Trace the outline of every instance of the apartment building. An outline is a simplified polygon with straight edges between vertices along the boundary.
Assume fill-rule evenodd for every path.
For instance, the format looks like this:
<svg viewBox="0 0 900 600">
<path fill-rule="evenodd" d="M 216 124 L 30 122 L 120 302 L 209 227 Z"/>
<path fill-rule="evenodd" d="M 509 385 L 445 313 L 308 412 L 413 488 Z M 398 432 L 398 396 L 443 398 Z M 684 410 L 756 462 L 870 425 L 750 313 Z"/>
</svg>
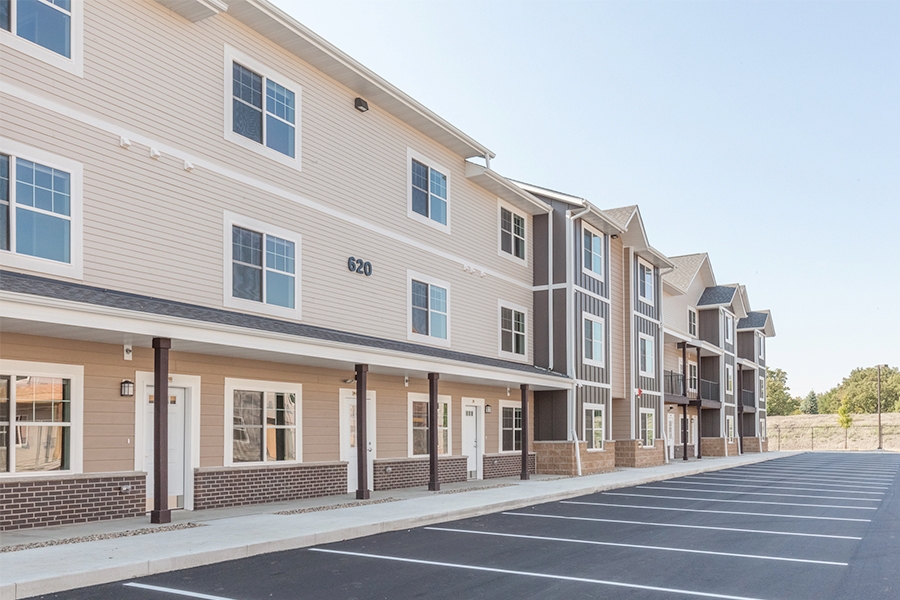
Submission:
<svg viewBox="0 0 900 600">
<path fill-rule="evenodd" d="M 566 375 L 535 365 L 533 290 L 534 219 L 550 213 L 548 205 L 488 168 L 493 153 L 264 0 L 91 2 L 11 0 L 0 22 L 0 184 L 3 236 L 0 240 L 0 466 L 1 528 L 8 529 L 143 514 L 163 523 L 174 508 L 199 509 L 380 489 L 534 472 L 529 407 L 534 393 L 565 393 L 571 386 Z M 165 411 L 153 401 L 168 398 Z"/>
</svg>

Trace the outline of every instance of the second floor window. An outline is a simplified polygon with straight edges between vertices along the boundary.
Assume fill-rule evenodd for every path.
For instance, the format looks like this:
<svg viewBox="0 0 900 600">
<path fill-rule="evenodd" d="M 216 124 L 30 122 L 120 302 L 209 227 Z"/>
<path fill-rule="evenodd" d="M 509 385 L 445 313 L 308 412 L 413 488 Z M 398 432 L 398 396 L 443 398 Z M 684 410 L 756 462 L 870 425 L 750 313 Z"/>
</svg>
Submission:
<svg viewBox="0 0 900 600">
<path fill-rule="evenodd" d="M 688 311 L 688 332 L 690 336 L 697 337 L 697 311 L 689 308 Z"/>
<path fill-rule="evenodd" d="M 234 61 L 232 67 L 233 91 L 232 126 L 233 132 L 292 158 L 295 158 L 295 95 L 293 91 L 245 67 Z"/>
<path fill-rule="evenodd" d="M 653 378 L 655 375 L 654 364 L 654 340 L 652 337 L 641 335 L 639 339 L 639 364 L 641 376 Z"/>
<path fill-rule="evenodd" d="M 526 334 L 525 313 L 511 308 L 501 307 L 501 351 L 504 352 L 524 356 L 526 352 Z"/>
<path fill-rule="evenodd" d="M 726 393 L 733 394 L 734 392 L 734 367 L 731 365 L 726 365 Z"/>
<path fill-rule="evenodd" d="M 604 346 L 603 321 L 590 315 L 584 315 L 583 322 L 583 357 L 586 363 L 598 366 L 604 366 Z"/>
<path fill-rule="evenodd" d="M 442 339 L 448 339 L 448 297 L 447 288 L 414 279 L 411 282 L 411 332 L 414 334 Z"/>
<path fill-rule="evenodd" d="M 585 270 L 598 277 L 603 278 L 603 238 L 602 236 L 592 232 L 585 228 L 583 231 L 583 265 Z"/>
<path fill-rule="evenodd" d="M 502 251 L 523 260 L 525 259 L 525 221 L 524 217 L 509 210 L 501 207 L 500 211 L 501 223 L 501 231 L 500 238 Z"/>
<path fill-rule="evenodd" d="M 72 0 L 0 0 L 0 28 L 49 50 L 66 58 L 71 58 L 72 48 L 71 38 L 72 30 Z"/>
<path fill-rule="evenodd" d="M 444 173 L 417 160 L 411 158 L 411 208 L 412 212 L 444 226 L 448 225 L 448 184 L 447 177 Z"/>
<path fill-rule="evenodd" d="M 654 304 L 654 270 L 652 266 L 639 260 L 639 271 L 638 276 L 639 290 L 639 296 L 642 301 L 650 304 Z"/>
<path fill-rule="evenodd" d="M 271 235 L 237 226 L 232 226 L 232 297 L 293 309 L 295 305 L 295 247 L 294 242 Z"/>
<path fill-rule="evenodd" d="M 688 390 L 693 391 L 697 391 L 699 378 L 698 373 L 698 367 L 697 363 L 688 362 Z"/>
</svg>

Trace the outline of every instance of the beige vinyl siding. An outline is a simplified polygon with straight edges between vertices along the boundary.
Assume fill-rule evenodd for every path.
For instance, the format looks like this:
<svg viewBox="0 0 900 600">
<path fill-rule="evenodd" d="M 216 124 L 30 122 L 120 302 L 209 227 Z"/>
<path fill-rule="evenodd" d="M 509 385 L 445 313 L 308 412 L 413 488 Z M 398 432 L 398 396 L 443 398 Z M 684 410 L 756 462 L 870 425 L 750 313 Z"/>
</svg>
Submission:
<svg viewBox="0 0 900 600">
<path fill-rule="evenodd" d="M 678 360 L 683 357 L 682 350 L 677 347 L 676 343 L 672 342 L 664 344 L 664 371 L 671 371 L 681 375 Z M 690 352 L 688 359 L 690 362 Z"/>
<path fill-rule="evenodd" d="M 113 132 L 3 94 L 2 135 L 85 163 L 84 283 L 220 308 L 223 294 L 223 211 L 227 210 L 302 234 L 302 318 L 307 323 L 395 339 L 406 340 L 407 267 L 448 282 L 451 288 L 451 346 L 454 350 L 497 356 L 498 298 L 531 309 L 530 268 L 497 256 L 497 198 L 466 180 L 464 160 L 373 105 L 365 115 L 353 109 L 351 92 L 224 14 L 192 24 L 149 2 L 87 3 L 85 10 L 85 79 L 58 72 L 6 47 L 0 47 L 4 80 L 114 125 Z M 299 112 L 302 172 L 272 161 L 223 138 L 224 46 L 226 42 L 302 86 Z M 443 165 L 450 178 L 450 236 L 407 218 L 408 147 Z M 381 234 L 200 166 L 192 173 L 184 172 L 182 160 L 164 153 L 158 161 L 148 158 L 149 149 L 137 143 L 127 150 L 118 146 L 119 130 L 135 132 L 244 177 L 263 182 L 385 229 Z M 350 274 L 345 263 L 350 254 L 373 262 L 373 277 Z M 453 255 L 449 259 L 396 240 L 400 235 Z M 463 264 L 478 265 L 513 281 L 463 272 Z M 532 326 L 529 322 L 528 357 L 532 357 Z M 527 256 L 531 256 L 532 236 L 527 237 Z"/>
<path fill-rule="evenodd" d="M 627 373 L 629 366 L 627 359 L 628 350 L 626 345 L 627 337 L 626 327 L 628 307 L 625 295 L 626 285 L 623 269 L 624 259 L 622 240 L 618 238 L 610 241 L 610 275 L 610 325 L 611 329 L 610 336 L 611 393 L 613 397 L 626 397 L 627 393 L 626 382 L 629 377 Z"/>
</svg>

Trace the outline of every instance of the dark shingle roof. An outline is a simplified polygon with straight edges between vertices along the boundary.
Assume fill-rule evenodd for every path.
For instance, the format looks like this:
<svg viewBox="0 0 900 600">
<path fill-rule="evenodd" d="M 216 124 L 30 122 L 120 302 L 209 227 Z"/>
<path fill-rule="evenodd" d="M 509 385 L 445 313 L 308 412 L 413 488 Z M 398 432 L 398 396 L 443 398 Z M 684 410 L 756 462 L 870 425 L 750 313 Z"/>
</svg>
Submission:
<svg viewBox="0 0 900 600">
<path fill-rule="evenodd" d="M 729 304 L 733 301 L 736 291 L 736 287 L 726 286 L 714 286 L 705 289 L 698 302 L 698 306 L 709 305 Z"/>
<path fill-rule="evenodd" d="M 203 322 L 234 326 L 257 330 L 291 335 L 312 340 L 320 340 L 380 349 L 476 364 L 508 370 L 547 375 L 566 376 L 536 366 L 411 343 L 380 338 L 276 319 L 173 301 L 18 273 L 2 270 L 0 274 L 0 290 L 9 292 L 54 298 L 75 302 L 121 309 L 148 314 L 168 316 Z"/>
<path fill-rule="evenodd" d="M 760 329 L 765 328 L 769 315 L 767 312 L 749 312 L 748 316 L 739 320 L 737 326 L 738 329 Z"/>
</svg>

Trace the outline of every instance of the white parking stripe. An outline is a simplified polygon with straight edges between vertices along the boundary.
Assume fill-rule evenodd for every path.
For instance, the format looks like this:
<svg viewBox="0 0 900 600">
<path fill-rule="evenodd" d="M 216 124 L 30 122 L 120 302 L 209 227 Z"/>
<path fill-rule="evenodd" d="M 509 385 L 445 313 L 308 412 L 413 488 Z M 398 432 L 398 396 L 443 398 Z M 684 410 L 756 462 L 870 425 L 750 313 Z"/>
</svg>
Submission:
<svg viewBox="0 0 900 600">
<path fill-rule="evenodd" d="M 710 483 L 687 481 L 683 478 L 670 481 L 685 485 L 708 486 L 733 487 L 737 487 L 757 489 L 780 489 L 787 490 L 810 491 L 835 492 L 855 494 L 879 495 L 883 496 L 885 492 L 858 491 L 848 490 L 823 490 L 819 488 L 792 487 L 782 486 L 763 485 L 741 484 L 717 483 Z"/>
<path fill-rule="evenodd" d="M 813 485 L 813 484 L 825 487 L 834 487 L 860 489 L 889 489 L 891 486 L 883 485 L 869 485 L 863 486 L 859 485 L 837 484 L 826 483 L 819 481 L 804 481 L 800 478 L 784 479 L 786 478 L 775 479 L 763 476 L 735 475 L 731 475 L 723 473 L 718 473 L 714 475 L 703 475 L 687 476 L 685 477 L 716 480 L 724 479 L 728 481 L 742 480 L 756 482 L 784 483 L 794 481 L 802 484 Z"/>
<path fill-rule="evenodd" d="M 794 475 L 823 477 L 829 479 L 833 479 L 853 483 L 859 481 L 876 481 L 880 483 L 889 483 L 896 478 L 892 475 L 874 475 L 859 473 L 853 475 L 847 474 L 833 474 L 829 472 L 826 476 L 821 470 L 791 469 L 745 468 L 736 468 L 729 470 L 731 473 L 744 474 L 783 474 L 786 476 L 796 476 Z"/>
<path fill-rule="evenodd" d="M 680 491 L 713 493 L 724 494 L 731 494 L 763 496 L 791 497 L 800 498 L 810 498 L 867 502 L 881 502 L 881 499 L 839 497 L 812 495 L 779 493 L 751 492 L 720 490 L 701 490 L 679 487 L 654 486 L 644 485 L 639 485 L 635 489 L 650 489 Z"/>
<path fill-rule="evenodd" d="M 709 551 L 681 548 L 644 545 L 562 538 L 493 532 L 433 527 L 424 527 L 428 530 L 491 536 L 521 539 L 531 539 L 545 541 L 630 548 L 709 555 L 767 560 L 782 561 L 835 566 L 847 566 L 849 563 L 760 555 Z"/>
<path fill-rule="evenodd" d="M 837 505 L 779 502 L 763 501 L 741 500 L 736 500 L 705 498 L 683 497 L 662 495 L 604 492 L 603 495 L 647 498 L 670 499 L 706 502 L 735 503 L 787 506 L 810 507 L 839 509 L 850 510 L 877 510 L 877 507 L 852 507 Z"/>
<path fill-rule="evenodd" d="M 792 515 L 731 511 L 662 507 L 656 507 L 637 505 L 575 501 L 559 501 L 563 504 L 586 505 L 654 510 L 723 514 L 769 517 L 778 518 L 789 518 L 819 520 L 843 521 L 856 522 L 872 522 L 868 519 L 816 516 L 800 515 Z"/>
<path fill-rule="evenodd" d="M 646 522 L 624 520 L 569 516 L 532 513 L 503 512 L 502 515 L 532 517 L 597 522 L 664 527 L 696 529 L 777 535 L 852 540 L 861 540 L 862 537 L 807 533 L 764 530 L 709 526 L 666 523 Z"/>
<path fill-rule="evenodd" d="M 205 600 L 233 600 L 224 597 L 186 591 L 150 585 L 132 582 L 123 584 L 123 586 L 132 587 L 188 597 L 197 598 Z"/>
<path fill-rule="evenodd" d="M 762 599 L 671 588 L 659 587 L 579 577 L 530 572 L 442 562 L 353 552 L 321 548 L 310 548 L 311 551 L 383 560 L 469 570 L 546 579 L 586 583 L 631 589 L 635 589 L 670 593 L 708 598 L 714 598 L 724 600 L 760 600 Z"/>
<path fill-rule="evenodd" d="M 726 473 L 715 473 L 718 475 L 727 475 L 735 477 L 767 477 L 796 478 L 814 481 L 834 481 L 848 485 L 863 484 L 869 483 L 889 487 L 893 479 L 885 480 L 878 478 L 851 478 L 833 477 L 825 475 L 774 471 L 742 472 L 729 471 Z"/>
<path fill-rule="evenodd" d="M 793 465 L 761 465 L 748 465 L 735 467 L 736 470 L 769 470 L 808 471 L 818 471 L 827 470 L 828 473 L 834 473 L 840 475 L 854 475 L 854 476 L 871 474 L 884 477 L 896 475 L 897 469 L 886 470 L 866 468 L 836 468 L 832 466 L 825 465 L 817 466 Z"/>
</svg>

